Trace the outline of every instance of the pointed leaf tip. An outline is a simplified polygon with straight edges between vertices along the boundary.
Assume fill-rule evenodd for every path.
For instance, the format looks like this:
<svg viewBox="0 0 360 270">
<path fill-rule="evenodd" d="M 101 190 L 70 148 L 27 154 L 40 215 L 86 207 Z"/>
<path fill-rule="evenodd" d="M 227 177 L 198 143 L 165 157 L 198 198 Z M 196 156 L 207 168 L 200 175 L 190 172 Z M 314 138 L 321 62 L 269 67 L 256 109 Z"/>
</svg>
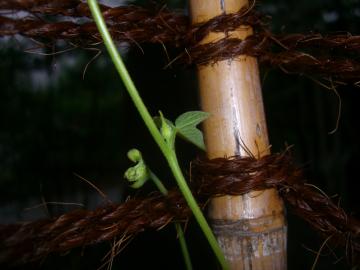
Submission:
<svg viewBox="0 0 360 270">
<path fill-rule="evenodd" d="M 179 129 L 180 129 L 186 126 L 196 126 L 203 121 L 209 117 L 210 115 L 209 113 L 201 111 L 191 111 L 181 114 L 175 121 L 175 126 Z"/>
<path fill-rule="evenodd" d="M 199 111 L 190 111 L 181 115 L 175 120 L 175 124 L 178 134 L 184 139 L 192 143 L 201 149 L 205 151 L 206 149 L 204 142 L 203 134 L 202 133 L 196 126 L 203 121 L 208 118 L 210 114 L 205 112 Z"/>
</svg>

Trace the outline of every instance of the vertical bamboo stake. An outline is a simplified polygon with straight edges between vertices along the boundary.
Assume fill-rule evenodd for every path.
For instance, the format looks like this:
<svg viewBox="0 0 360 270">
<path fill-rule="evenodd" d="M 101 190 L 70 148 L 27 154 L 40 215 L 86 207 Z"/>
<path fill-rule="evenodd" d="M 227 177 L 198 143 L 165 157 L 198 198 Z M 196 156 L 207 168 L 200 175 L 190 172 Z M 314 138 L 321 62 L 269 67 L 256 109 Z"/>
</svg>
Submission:
<svg viewBox="0 0 360 270">
<path fill-rule="evenodd" d="M 209 158 L 237 155 L 248 155 L 243 148 L 244 144 L 254 155 L 264 156 L 270 152 L 262 98 L 258 67 L 256 59 L 248 56 L 239 56 L 238 58 L 219 62 L 214 65 L 200 66 L 198 70 L 201 105 L 203 110 L 211 113 L 211 117 L 204 123 L 204 131 L 208 154 Z M 232 269 L 286 269 L 286 225 L 284 215 L 284 205 L 273 188 L 265 191 L 251 192 L 242 196 L 226 196 L 213 199 L 209 207 L 209 218 L 218 240 Z M 242 7 L 248 4 L 248 0 L 190 0 L 191 13 L 193 24 L 206 21 L 217 15 L 236 12 Z M 238 30 L 228 34 L 242 39 L 251 34 L 253 29 L 242 25 Z M 200 43 L 207 43 L 224 37 L 225 33 L 211 33 Z"/>
</svg>

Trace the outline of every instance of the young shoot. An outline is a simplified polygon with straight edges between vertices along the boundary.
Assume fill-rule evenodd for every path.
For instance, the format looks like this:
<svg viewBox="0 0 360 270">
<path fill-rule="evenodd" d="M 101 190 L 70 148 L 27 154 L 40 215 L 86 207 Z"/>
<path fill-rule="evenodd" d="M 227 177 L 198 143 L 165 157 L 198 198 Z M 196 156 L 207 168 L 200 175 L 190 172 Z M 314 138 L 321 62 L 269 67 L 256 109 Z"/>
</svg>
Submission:
<svg viewBox="0 0 360 270">
<path fill-rule="evenodd" d="M 165 196 L 169 193 L 160 179 L 148 168 L 144 160 L 143 160 L 141 152 L 137 149 L 132 149 L 128 151 L 127 155 L 130 160 L 138 164 L 134 165 L 136 166 L 131 167 L 124 173 L 124 177 L 132 184 L 130 186 L 133 188 L 139 188 L 143 186 L 147 180 L 151 179 L 161 193 Z M 187 270 L 192 270 L 192 265 L 189 252 L 187 246 L 183 230 L 180 224 L 176 221 L 175 227 L 179 240 L 180 245 L 183 256 L 184 262 Z"/>
<path fill-rule="evenodd" d="M 161 133 L 166 141 L 170 147 L 174 149 L 175 139 L 177 135 L 187 141 L 193 144 L 199 148 L 204 151 L 206 150 L 204 142 L 203 134 L 196 126 L 208 118 L 210 114 L 206 112 L 200 111 L 192 111 L 186 112 L 177 117 L 174 123 L 164 117 L 161 111 L 159 111 L 160 117 L 154 117 L 154 121 L 160 129 Z"/>
<path fill-rule="evenodd" d="M 150 176 L 149 171 L 147 167 L 142 158 L 140 151 L 136 149 L 132 149 L 127 154 L 129 159 L 134 162 L 137 163 L 136 165 L 127 169 L 124 175 L 124 179 L 125 177 L 131 184 L 132 182 L 131 187 L 136 189 L 142 187 L 149 178 Z"/>
</svg>

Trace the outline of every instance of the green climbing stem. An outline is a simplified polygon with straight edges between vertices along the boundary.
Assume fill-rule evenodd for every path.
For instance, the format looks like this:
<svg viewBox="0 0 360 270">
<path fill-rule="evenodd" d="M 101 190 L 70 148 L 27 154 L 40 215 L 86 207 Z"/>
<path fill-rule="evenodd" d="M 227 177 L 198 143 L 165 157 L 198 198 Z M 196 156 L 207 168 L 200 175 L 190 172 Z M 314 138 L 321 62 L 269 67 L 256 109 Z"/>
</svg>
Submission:
<svg viewBox="0 0 360 270">
<path fill-rule="evenodd" d="M 188 270 L 192 270 L 193 269 L 190 256 L 182 227 L 181 227 L 180 223 L 176 222 L 174 225 L 179 239 L 180 246 L 182 253 L 186 269 Z M 164 185 L 163 185 L 161 180 L 150 170 L 149 171 L 150 179 L 152 180 L 162 194 L 165 196 L 168 194 L 168 191 Z"/>
<path fill-rule="evenodd" d="M 180 224 L 181 223 L 176 222 L 175 224 L 175 228 L 177 232 L 182 253 L 185 264 L 185 266 L 187 270 L 191 270 L 193 269 L 189 252 L 187 246 L 183 230 Z"/>
<path fill-rule="evenodd" d="M 163 185 L 161 180 L 150 170 L 149 171 L 149 176 L 150 178 L 154 183 L 158 189 L 163 195 L 167 195 L 168 193 L 168 191 L 164 185 Z"/>
<path fill-rule="evenodd" d="M 215 237 L 202 212 L 191 192 L 182 173 L 174 151 L 165 141 L 142 100 L 119 54 L 115 45 L 107 28 L 99 7 L 96 0 L 87 0 L 89 6 L 94 19 L 110 56 L 126 88 L 145 124 L 164 155 L 183 195 L 193 213 L 193 214 L 209 243 L 223 269 L 229 269 L 228 265 Z"/>
<path fill-rule="evenodd" d="M 190 189 L 187 184 L 179 165 L 177 158 L 174 152 L 170 156 L 168 161 L 170 165 L 170 168 L 185 199 L 199 225 L 207 239 L 211 247 L 223 269 L 225 270 L 229 269 L 228 265 L 226 261 L 223 253 L 214 235 L 203 214 L 195 199 L 192 194 Z"/>
</svg>

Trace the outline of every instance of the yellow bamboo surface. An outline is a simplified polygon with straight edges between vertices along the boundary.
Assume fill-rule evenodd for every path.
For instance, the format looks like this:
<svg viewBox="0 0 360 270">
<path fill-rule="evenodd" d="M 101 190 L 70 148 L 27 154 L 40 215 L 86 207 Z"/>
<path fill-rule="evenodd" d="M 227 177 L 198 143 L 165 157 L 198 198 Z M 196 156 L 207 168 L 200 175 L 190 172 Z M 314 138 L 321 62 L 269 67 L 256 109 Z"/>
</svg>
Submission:
<svg viewBox="0 0 360 270">
<path fill-rule="evenodd" d="M 252 57 L 240 56 L 235 59 L 226 60 L 198 68 L 199 87 L 202 110 L 211 113 L 211 117 L 203 124 L 207 153 L 210 158 L 238 155 L 249 155 L 244 146 L 256 156 L 261 156 L 270 153 L 259 75 L 257 60 Z M 275 269 L 279 270 L 286 269 L 286 222 L 284 216 L 284 207 L 275 189 L 270 190 L 251 192 L 242 196 L 226 196 L 215 198 L 210 202 L 208 214 L 218 240 L 232 269 Z M 236 12 L 242 7 L 248 4 L 247 0 L 190 0 L 190 10 L 193 24 L 206 21 L 217 15 Z M 252 33 L 252 28 L 243 26 L 235 31 L 227 34 L 235 37 L 244 38 Z M 225 33 L 211 33 L 200 43 L 205 43 L 217 40 L 224 37 Z"/>
</svg>

